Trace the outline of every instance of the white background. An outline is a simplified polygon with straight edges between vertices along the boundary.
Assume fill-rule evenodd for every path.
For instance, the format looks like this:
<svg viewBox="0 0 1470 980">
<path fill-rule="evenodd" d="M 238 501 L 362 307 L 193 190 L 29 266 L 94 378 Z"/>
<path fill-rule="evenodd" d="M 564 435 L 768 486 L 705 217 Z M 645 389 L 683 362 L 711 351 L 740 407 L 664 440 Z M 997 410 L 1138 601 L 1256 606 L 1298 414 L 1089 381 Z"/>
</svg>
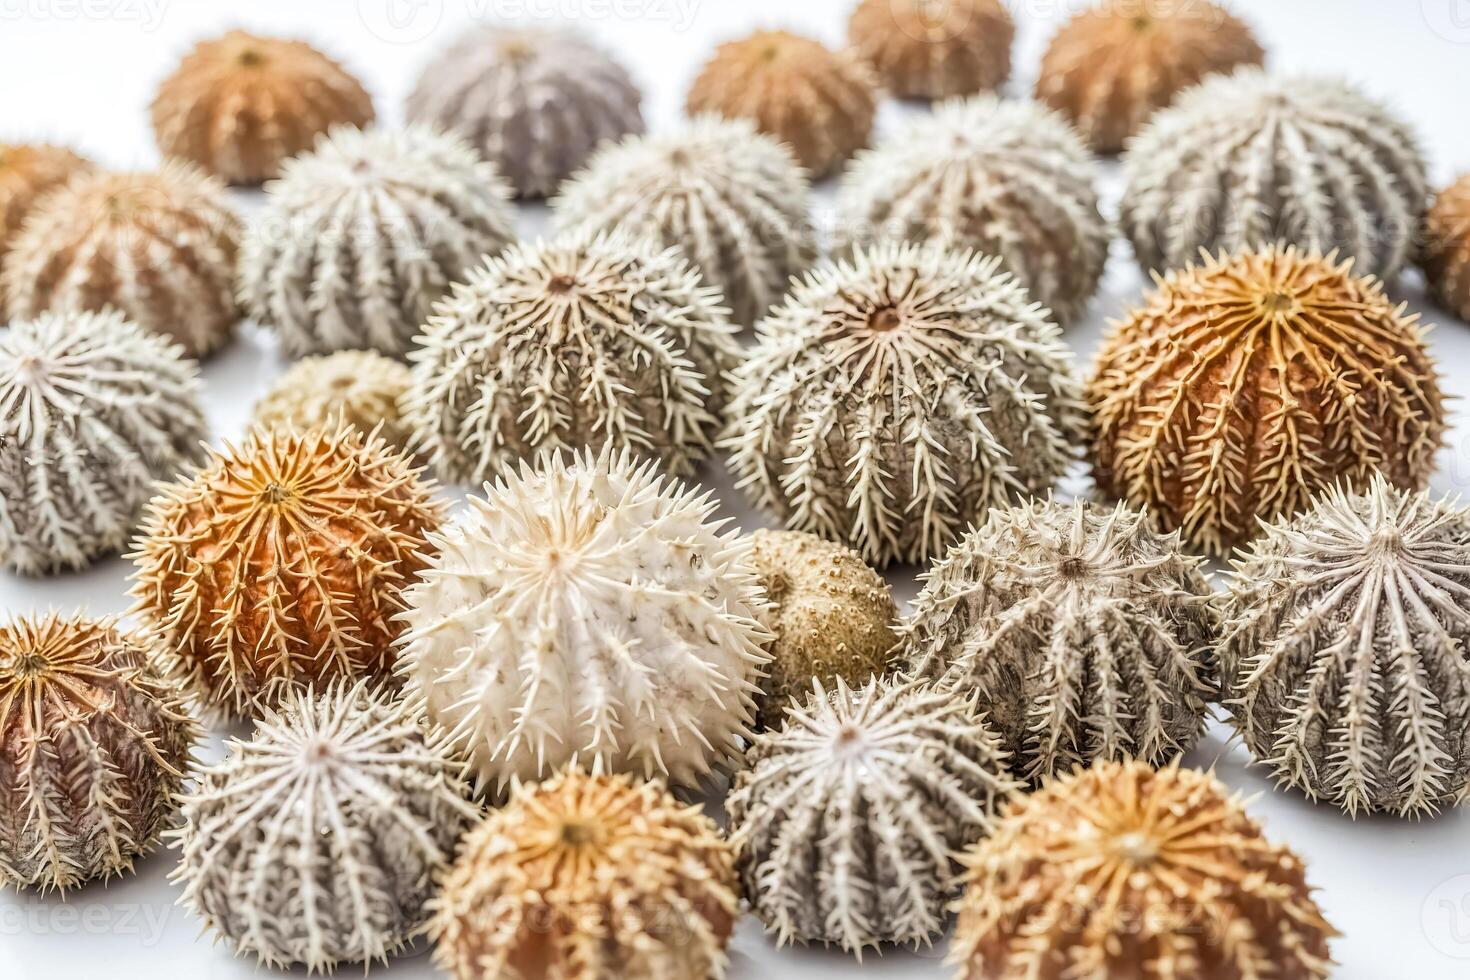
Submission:
<svg viewBox="0 0 1470 980">
<path fill-rule="evenodd" d="M 403 97 L 423 64 L 470 19 L 502 15 L 574 22 L 600 38 L 626 61 L 646 94 L 644 108 L 651 130 L 677 126 L 686 85 L 715 43 L 763 26 L 786 26 L 839 44 L 852 0 L 255 0 L 228 5 L 200 0 L 0 0 L 0 141 L 56 140 L 114 168 L 147 168 L 156 162 L 146 110 L 156 85 L 194 41 L 232 26 L 306 38 L 343 60 L 373 92 L 381 122 L 397 124 Z M 1382 818 L 1356 820 L 1272 787 L 1218 723 L 1189 761 L 1209 767 L 1245 795 L 1269 834 L 1303 853 L 1327 917 L 1345 934 L 1332 947 L 1343 977 L 1364 980 L 1470 977 L 1470 814 L 1462 810 L 1424 823 Z M 1470 1 L 1457 0 L 1242 0 L 1234 5 L 1258 31 L 1276 71 L 1336 72 L 1350 77 L 1404 113 L 1420 132 L 1436 185 L 1470 166 L 1470 128 L 1465 119 L 1470 80 Z M 142 861 L 136 876 L 61 898 L 0 893 L 0 977 L 233 978 L 257 974 L 256 967 L 197 937 L 199 923 L 173 904 L 177 891 L 165 881 L 173 853 L 164 851 Z M 948 977 L 941 949 L 870 953 L 859 967 L 841 953 L 816 949 L 775 950 L 748 915 L 734 943 L 732 977 Z M 234 346 L 205 365 L 205 394 L 215 437 L 237 437 L 255 399 L 284 367 L 270 337 L 248 326 Z M 0 616 L 81 606 L 96 614 L 123 612 L 127 565 L 115 559 L 81 574 L 29 581 L 0 572 Z M 1470 392 L 1470 328 L 1426 303 L 1417 274 L 1407 274 L 1394 292 L 1439 326 L 1430 339 L 1444 369 L 1443 386 L 1458 397 Z M 1058 21 L 1086 0 L 1006 0 L 1019 21 L 1011 95 L 1029 92 L 1041 51 Z M 1089 316 L 1066 334 L 1084 361 L 1095 348 L 1102 324 L 1136 298 L 1142 283 L 1124 243 L 1115 241 L 1105 282 Z M 1470 430 L 1462 423 L 1464 402 L 1450 406 L 1457 420 L 1433 487 L 1444 492 L 1470 487 Z M 749 528 L 762 524 L 714 465 L 700 477 L 721 490 L 729 512 Z M 374 973 L 402 979 L 435 975 L 422 951 Z M 878 138 L 918 107 L 884 104 Z M 532 237 L 545 225 L 542 208 L 522 207 L 521 232 Z M 1099 164 L 1100 179 L 1110 209 L 1117 184 L 1114 164 Z M 902 600 L 914 594 L 912 569 L 891 576 Z M 818 188 L 819 224 L 830 219 L 830 185 Z"/>
</svg>

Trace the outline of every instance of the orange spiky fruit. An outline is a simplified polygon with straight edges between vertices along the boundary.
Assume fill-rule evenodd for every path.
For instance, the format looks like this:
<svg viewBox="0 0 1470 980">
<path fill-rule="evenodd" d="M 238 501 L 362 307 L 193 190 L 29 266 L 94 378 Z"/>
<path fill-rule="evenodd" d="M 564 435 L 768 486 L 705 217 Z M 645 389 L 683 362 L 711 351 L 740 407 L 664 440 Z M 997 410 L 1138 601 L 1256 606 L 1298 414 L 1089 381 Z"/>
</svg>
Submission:
<svg viewBox="0 0 1470 980">
<path fill-rule="evenodd" d="M 1422 262 L 1426 278 L 1439 304 L 1463 320 L 1470 320 L 1470 173 L 1466 173 L 1439 192 L 1426 217 L 1427 240 Z"/>
<path fill-rule="evenodd" d="M 0 144 L 0 258 L 4 257 L 11 241 L 34 204 L 42 195 L 63 184 L 72 177 L 91 168 L 90 162 L 67 148 L 45 144 Z"/>
<path fill-rule="evenodd" d="M 896 96 L 941 99 L 999 89 L 1010 75 L 1014 22 L 1001 0 L 861 0 L 848 21 L 848 38 L 861 57 L 873 67 L 886 87 Z"/>
</svg>

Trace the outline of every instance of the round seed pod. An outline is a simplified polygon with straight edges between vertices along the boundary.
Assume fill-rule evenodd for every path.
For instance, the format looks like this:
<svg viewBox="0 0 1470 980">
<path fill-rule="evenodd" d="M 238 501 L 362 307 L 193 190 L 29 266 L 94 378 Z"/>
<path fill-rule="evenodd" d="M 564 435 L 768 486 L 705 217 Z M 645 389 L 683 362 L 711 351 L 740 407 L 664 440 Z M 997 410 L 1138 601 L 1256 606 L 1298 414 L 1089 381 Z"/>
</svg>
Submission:
<svg viewBox="0 0 1470 980">
<path fill-rule="evenodd" d="M 286 371 L 254 408 L 253 423 L 261 428 L 306 429 L 331 426 L 338 418 L 367 434 L 376 428 L 385 442 L 397 452 L 410 447 L 410 431 L 401 414 L 400 403 L 411 383 L 411 371 L 406 365 L 370 351 L 343 351 L 330 355 L 305 358 Z"/>
<path fill-rule="evenodd" d="M 0 884 L 60 891 L 130 872 L 136 858 L 149 851 L 177 815 L 181 790 L 193 767 L 192 752 L 201 735 L 177 685 L 157 673 L 144 646 L 106 620 L 60 617 L 53 613 L 43 617 L 22 617 L 0 627 Z"/>
<path fill-rule="evenodd" d="M 1093 410 L 1093 474 L 1100 492 L 1147 509 L 1163 529 L 1180 529 L 1188 545 L 1220 556 L 1257 533 L 1258 523 L 1301 512 L 1315 492 L 1337 482 L 1360 488 L 1378 468 L 1397 486 L 1418 489 L 1428 480 L 1446 426 L 1435 365 L 1425 347 L 1417 317 L 1392 304 L 1374 279 L 1353 276 L 1350 262 L 1274 245 L 1262 251 L 1215 258 L 1166 274 L 1138 308 L 1113 327 L 1103 344 L 1087 394 Z"/>
<path fill-rule="evenodd" d="M 18 144 L 0 143 L 0 260 L 2 260 L 34 204 L 48 192 L 61 186 L 76 175 L 92 170 L 91 162 L 66 148 L 47 144 Z"/>
<path fill-rule="evenodd" d="M 965 856 L 965 886 L 949 956 L 960 980 L 1031 976 L 1128 977 L 1151 980 L 1181 977 L 1219 978 L 1272 977 L 1281 980 L 1322 980 L 1330 974 L 1329 940 L 1337 934 L 1313 899 L 1302 860 L 1289 849 L 1270 842 L 1228 789 L 1208 774 L 1176 767 L 1157 771 L 1138 762 L 1108 762 L 1052 780 L 1038 792 L 1011 797 L 991 835 L 979 841 Z"/>
<path fill-rule="evenodd" d="M 848 22 L 848 39 L 863 59 L 873 67 L 884 85 L 898 98 L 944 99 L 1000 89 L 1009 77 L 1015 28 L 1010 14 L 999 0 L 948 0 L 939 4 L 929 0 L 860 0 Z"/>
<path fill-rule="evenodd" d="M 1235 560 L 1219 657 L 1224 680 L 1225 703 L 1248 748 L 1282 782 L 1355 815 L 1366 810 L 1419 817 L 1456 804 L 1470 786 L 1470 617 L 1463 599 L 1470 587 L 1470 511 L 1453 503 L 1399 490 L 1377 475 L 1360 494 L 1335 487 L 1322 494 L 1305 514 L 1275 522 Z"/>
<path fill-rule="evenodd" d="M 1466 173 L 1442 190 L 1437 196 L 1426 218 L 1427 240 L 1422 262 L 1427 281 L 1438 303 L 1460 318 L 1470 320 L 1470 173 Z"/>
<path fill-rule="evenodd" d="M 201 472 L 170 484 L 150 503 L 136 543 L 132 609 L 173 671 L 185 677 L 206 706 L 233 716 L 250 717 L 300 687 L 390 674 L 395 658 L 393 643 L 402 629 L 393 616 L 403 607 L 400 592 L 428 562 L 434 551 L 426 533 L 438 524 L 443 509 L 418 470 L 379 439 L 342 424 L 302 431 L 251 429 L 242 445 L 215 453 Z"/>
<path fill-rule="evenodd" d="M 187 160 L 231 184 L 256 184 L 277 175 L 285 158 L 309 149 L 318 135 L 335 125 L 365 126 L 375 118 L 371 98 L 361 84 L 338 63 L 304 41 L 266 37 L 236 30 L 199 42 L 161 84 L 151 107 L 152 125 L 162 155 Z"/>
<path fill-rule="evenodd" d="M 991 511 L 985 523 L 961 539 L 929 573 L 903 629 L 905 670 L 975 699 L 1019 771 L 1035 785 L 1044 777 L 1101 759 L 1137 758 L 1157 767 L 1189 750 L 1203 732 L 1210 701 L 1218 687 L 1210 653 L 1216 636 L 1210 586 L 1200 570 L 1202 559 L 1182 555 L 1177 534 L 1161 535 L 1150 528 L 1143 514 L 1121 505 L 1109 510 L 1082 503 L 1064 504 L 1047 499 Z"/>
<path fill-rule="evenodd" d="M 436 964 L 458 980 L 557 978 L 561 980 L 602 980 L 621 977 L 696 978 L 723 976 L 727 960 L 725 949 L 740 911 L 730 849 L 712 822 L 695 807 L 681 805 L 658 784 L 637 782 L 626 776 L 590 775 L 569 768 L 538 785 L 518 786 L 509 803 L 491 813 L 465 840 L 458 860 L 446 878 L 434 923 Z"/>
<path fill-rule="evenodd" d="M 204 357 L 229 341 L 240 315 L 233 290 L 240 223 L 221 184 L 189 165 L 173 162 L 152 173 L 96 173 L 78 177 L 43 199 L 32 211 L 6 257 L 0 277 L 12 319 L 31 319 L 46 311 L 72 308 L 97 311 L 115 308 L 142 327 L 181 345 L 190 357 Z"/>
<path fill-rule="evenodd" d="M 575 31 L 559 28 L 483 26 L 466 33 L 425 68 L 404 105 L 409 122 L 429 123 L 458 131 L 506 177 L 517 196 L 537 198 L 553 195 L 561 181 L 583 165 L 600 143 L 644 131 L 640 93 L 623 65 Z"/>
<path fill-rule="evenodd" d="M 692 116 L 704 113 L 752 120 L 758 129 L 788 144 L 801 165 L 817 179 L 830 174 L 868 142 L 876 112 L 875 81 L 869 68 L 849 51 L 834 53 L 815 40 L 782 31 L 760 31 L 744 38 L 722 44 L 701 70 L 686 97 L 686 112 Z"/>
</svg>

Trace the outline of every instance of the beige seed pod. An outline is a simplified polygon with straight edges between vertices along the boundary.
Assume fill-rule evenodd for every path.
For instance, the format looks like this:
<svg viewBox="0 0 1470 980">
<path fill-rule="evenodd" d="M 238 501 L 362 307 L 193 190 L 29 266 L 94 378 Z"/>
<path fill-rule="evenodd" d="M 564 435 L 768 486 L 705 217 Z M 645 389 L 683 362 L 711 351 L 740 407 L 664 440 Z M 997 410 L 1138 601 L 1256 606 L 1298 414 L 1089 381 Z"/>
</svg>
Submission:
<svg viewBox="0 0 1470 980">
<path fill-rule="evenodd" d="M 329 355 L 304 358 L 284 373 L 255 407 L 253 421 L 263 429 L 275 427 L 305 429 L 324 426 L 339 417 L 366 434 L 381 426 L 379 434 L 387 444 L 400 452 L 410 447 L 410 432 L 401 415 L 400 400 L 412 381 L 409 366 L 372 351 L 344 351 Z"/>
<path fill-rule="evenodd" d="M 1423 262 L 1425 276 L 1438 302 L 1461 319 L 1470 320 L 1470 172 L 1461 176 L 1438 194 L 1427 216 L 1427 239 Z"/>
<path fill-rule="evenodd" d="M 874 68 L 884 85 L 896 96 L 941 99 L 999 89 L 1009 77 L 1015 28 L 1010 13 L 998 0 L 861 0 L 847 23 L 849 40 L 864 60 Z"/>
<path fill-rule="evenodd" d="M 91 162 L 64 147 L 42 144 L 14 144 L 0 143 L 0 261 L 4 258 L 12 240 L 18 233 L 26 216 L 40 198 L 78 174 L 92 169 Z"/>
</svg>

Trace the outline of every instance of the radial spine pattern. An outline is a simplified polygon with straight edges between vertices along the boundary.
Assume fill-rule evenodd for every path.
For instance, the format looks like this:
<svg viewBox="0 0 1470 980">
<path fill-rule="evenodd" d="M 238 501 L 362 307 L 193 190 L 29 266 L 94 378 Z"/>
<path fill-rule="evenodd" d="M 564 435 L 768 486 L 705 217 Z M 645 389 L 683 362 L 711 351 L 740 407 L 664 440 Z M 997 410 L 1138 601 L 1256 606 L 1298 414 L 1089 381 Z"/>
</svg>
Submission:
<svg viewBox="0 0 1470 980">
<path fill-rule="evenodd" d="M 182 904 L 204 920 L 207 929 L 268 966 L 306 965 L 308 972 L 328 972 L 341 964 L 385 960 L 426 929 L 439 878 L 448 868 L 461 834 L 479 813 L 467 802 L 461 764 L 452 760 L 440 732 L 423 728 L 422 719 L 382 692 L 359 684 L 330 686 L 321 696 L 299 691 L 262 716 L 250 741 L 232 741 L 227 758 L 206 770 L 184 806 L 185 824 L 177 836 L 182 859 L 172 878 L 183 886 Z"/>
<path fill-rule="evenodd" d="M 1001 0 L 860 0 L 848 22 L 849 41 L 896 97 L 942 99 L 999 89 L 1010 75 L 1014 22 Z"/>
<path fill-rule="evenodd" d="M 1125 187 L 1120 203 L 1120 223 L 1144 271 L 1176 268 L 1196 260 L 1201 249 L 1235 251 L 1286 242 L 1325 252 L 1334 249 L 1355 260 L 1355 271 L 1391 280 L 1411 257 L 1429 196 L 1424 162 L 1411 129 L 1390 111 L 1345 82 L 1324 78 L 1272 75 L 1244 69 L 1233 75 L 1209 79 L 1154 118 L 1132 143 L 1124 160 Z"/>
<path fill-rule="evenodd" d="M 1090 157 L 1072 129 L 1057 114 L 1035 103 L 982 96 L 944 104 L 886 143 L 858 156 L 839 186 L 836 238 L 839 251 L 873 240 L 928 242 L 950 248 L 968 248 L 997 257 L 1025 284 L 1032 295 L 1064 322 L 1078 316 L 1097 289 L 1107 257 L 1110 232 L 1099 212 Z"/>
<path fill-rule="evenodd" d="M 1152 530 L 1142 514 L 1120 505 L 1108 511 L 1082 502 L 1066 504 L 1045 500 L 992 511 L 987 522 L 958 542 L 929 573 L 904 627 L 905 669 L 973 697 L 1021 771 L 1033 782 L 1094 760 L 1136 757 L 1158 766 L 1188 750 L 1200 736 L 1217 683 L 1209 653 L 1215 637 L 1210 587 L 1199 569 L 1201 560 L 1181 555 L 1177 534 L 1161 535 Z"/>
<path fill-rule="evenodd" d="M 1455 804 L 1470 785 L 1470 619 L 1465 599 L 1470 593 L 1470 511 L 1456 504 L 1396 489 L 1379 476 L 1360 494 L 1335 488 L 1322 495 L 1305 515 L 1275 523 L 1235 563 L 1220 658 L 1226 704 L 1252 753 L 1281 781 L 1354 814 L 1373 810 L 1420 817 Z"/>
<path fill-rule="evenodd" d="M 850 544 L 876 565 L 934 557 L 991 507 L 1049 490 L 1068 465 L 1083 424 L 1072 360 L 1056 327 L 994 258 L 905 244 L 861 250 L 852 260 L 818 267 L 758 326 L 759 344 L 737 371 L 727 437 L 733 471 L 761 504 L 779 514 L 789 527 Z"/>
<path fill-rule="evenodd" d="M 757 132 L 752 122 L 704 117 L 671 135 L 630 138 L 597 154 L 584 172 L 564 185 L 554 207 L 559 228 L 580 227 L 609 232 L 619 228 L 649 236 L 662 245 L 681 249 L 709 284 L 722 291 L 737 323 L 750 325 L 779 300 L 791 278 L 806 269 L 815 258 L 814 236 L 808 220 L 809 182 L 785 146 Z"/>
<path fill-rule="evenodd" d="M 751 722 L 768 632 L 759 624 L 766 610 L 745 543 L 714 519 L 715 501 L 659 476 L 654 464 L 604 450 L 600 455 L 549 456 L 504 476 L 432 542 L 440 554 L 407 593 L 401 671 L 411 698 L 425 705 L 429 719 L 453 731 L 457 746 L 472 758 L 477 785 L 501 792 L 512 777 L 542 778 L 573 760 L 688 786 L 738 754 Z"/>
<path fill-rule="evenodd" d="M 495 255 L 514 238 L 514 217 L 507 203 L 510 192 L 492 165 L 480 159 L 460 138 L 420 127 L 399 130 L 338 128 L 308 153 L 285 162 L 280 179 L 267 185 L 267 207 L 244 240 L 240 265 L 240 298 L 253 317 L 276 330 L 289 357 L 348 349 L 373 349 L 397 358 L 405 355 L 434 304 L 485 255 Z"/>
<path fill-rule="evenodd" d="M 14 144 L 0 143 L 0 261 L 4 257 L 30 210 L 46 193 L 63 185 L 78 174 L 91 170 L 91 163 L 67 148 L 45 144 Z"/>
<path fill-rule="evenodd" d="M 97 558 L 119 552 L 127 542 L 159 476 L 188 469 L 200 460 L 207 428 L 198 393 L 197 368 L 175 347 L 146 333 L 114 312 L 99 314 L 70 312 L 17 321 L 0 334 L 0 565 L 30 575 L 81 568 Z"/>
<path fill-rule="evenodd" d="M 1470 320 L 1470 173 L 1466 173 L 1439 193 L 1427 216 L 1425 249 L 1422 259 L 1425 276 L 1438 302 L 1463 320 Z"/>
<path fill-rule="evenodd" d="M 401 607 L 400 591 L 428 561 L 433 550 L 425 534 L 437 525 L 443 508 L 432 497 L 432 484 L 380 439 L 342 425 L 301 431 L 251 429 L 240 448 L 226 446 L 200 473 L 169 484 L 151 503 L 135 544 L 134 608 L 153 640 L 208 706 L 236 716 L 249 716 L 278 701 L 294 687 L 390 673 L 399 625 L 392 617 Z"/>
<path fill-rule="evenodd" d="M 254 408 L 253 422 L 263 428 L 294 428 L 300 430 L 329 426 L 339 418 L 367 434 L 377 428 L 387 445 L 401 451 L 409 448 L 411 440 L 408 427 L 402 416 L 401 403 L 411 384 L 411 371 L 405 364 L 370 351 L 343 351 L 330 355 L 305 358 L 286 371 Z"/>
<path fill-rule="evenodd" d="M 177 815 L 181 790 L 193 767 L 192 753 L 201 733 L 186 709 L 180 688 L 155 672 L 145 647 L 114 627 L 113 621 L 51 616 L 22 618 L 0 627 L 0 884 L 64 891 L 95 879 L 106 879 L 130 871 L 136 858 L 148 851 Z"/>
<path fill-rule="evenodd" d="M 988 831 L 999 801 L 1018 786 L 1008 773 L 999 740 L 984 726 L 972 702 L 926 685 L 876 680 L 852 690 L 840 679 L 830 695 L 818 681 L 806 706 L 792 711 L 782 731 L 756 736 L 726 805 L 740 873 L 754 913 L 784 942 L 830 942 L 860 956 L 863 948 L 885 942 L 926 944 L 945 927 L 954 874 L 951 854 Z"/>
</svg>

